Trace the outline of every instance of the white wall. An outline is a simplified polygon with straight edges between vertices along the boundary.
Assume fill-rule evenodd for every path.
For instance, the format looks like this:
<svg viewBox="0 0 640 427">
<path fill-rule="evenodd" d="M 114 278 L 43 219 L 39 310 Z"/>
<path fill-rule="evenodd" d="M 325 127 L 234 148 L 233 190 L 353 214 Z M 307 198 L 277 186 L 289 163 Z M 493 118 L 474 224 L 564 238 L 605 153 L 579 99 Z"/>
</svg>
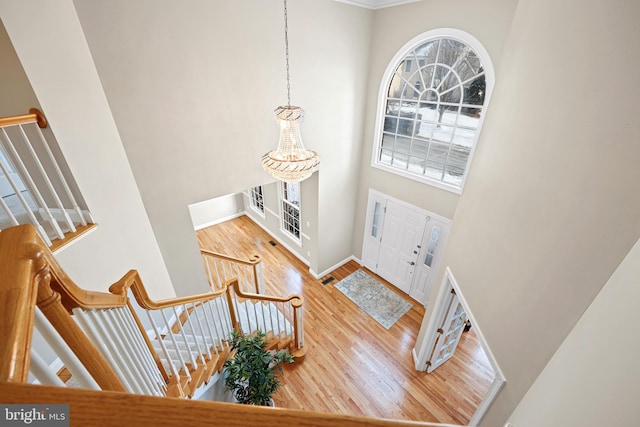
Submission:
<svg viewBox="0 0 640 427">
<path fill-rule="evenodd" d="M 627 426 L 638 425 L 638 414 L 637 399 L 640 394 L 640 370 L 637 366 L 640 355 L 640 336 L 637 332 L 637 304 L 640 299 L 640 287 L 637 282 L 640 275 L 640 240 L 630 252 L 614 273 L 555 354 L 509 418 L 516 427 L 558 426 L 569 427 L 612 426 Z"/>
<path fill-rule="evenodd" d="M 194 230 L 198 230 L 205 227 L 234 218 L 242 214 L 244 210 L 243 197 L 241 193 L 237 193 L 219 197 L 212 199 L 192 204 L 188 206 Z"/>
<path fill-rule="evenodd" d="M 463 30 L 477 38 L 487 50 L 496 69 L 500 63 L 517 0 L 493 0 L 480 2 L 470 1 L 424 0 L 419 2 L 379 10 L 375 11 L 372 36 L 364 131 L 364 143 L 360 161 L 360 178 L 355 215 L 354 236 L 351 250 L 357 257 L 361 256 L 362 243 L 366 212 L 368 189 L 372 188 L 418 207 L 450 219 L 452 219 L 460 196 L 456 194 L 395 175 L 371 167 L 372 150 L 375 145 L 374 134 L 379 90 L 383 75 L 392 58 L 409 41 L 418 35 L 430 30 L 440 28 L 453 28 Z M 500 79 L 499 73 L 495 79 Z"/>
<path fill-rule="evenodd" d="M 152 297 L 159 299 L 175 295 L 130 168 L 72 2 L 68 0 L 52 2 L 0 0 L 0 16 L 39 103 L 48 119 L 71 170 L 98 224 L 96 229 L 57 254 L 57 259 L 73 279 L 84 289 L 106 291 L 109 285 L 133 268 L 138 269 Z M 0 104 L 14 108 L 14 101 L 19 106 L 22 96 L 18 94 L 16 99 L 0 97 Z M 2 51 L 3 74 L 7 50 Z M 18 78 L 16 85 L 28 86 Z M 7 63 L 15 60 L 8 58 Z"/>
<path fill-rule="evenodd" d="M 640 50 L 629 48 L 631 42 L 640 40 L 639 26 L 640 2 L 592 0 L 585 1 L 520 0 L 497 74 L 497 81 L 470 176 L 458 205 L 442 264 L 451 268 L 508 382 L 481 425 L 502 425 L 640 235 L 640 168 L 636 167 L 640 154 L 640 123 L 637 119 L 640 88 L 620 75 L 640 67 Z M 611 344 L 594 340 L 594 346 Z"/>
<path fill-rule="evenodd" d="M 277 146 L 278 128 L 272 113 L 274 108 L 286 102 L 283 9 L 280 0 L 192 0 L 179 2 L 167 0 L 109 1 L 75 0 L 76 7 L 148 213 L 170 273 L 179 294 L 207 289 L 187 205 L 227 194 L 238 193 L 258 184 L 273 181 L 261 168 L 260 156 Z M 294 0 L 288 1 L 292 102 L 305 108 L 307 114 L 301 130 L 305 146 L 321 153 L 322 163 L 318 181 L 321 216 L 310 227 L 327 230 L 323 251 L 317 252 L 322 264 L 333 264 L 335 258 L 350 256 L 353 216 L 351 202 L 355 197 L 364 93 L 367 76 L 367 59 L 371 11 L 326 0 Z M 336 211 L 329 202 L 336 202 L 345 207 Z"/>
</svg>

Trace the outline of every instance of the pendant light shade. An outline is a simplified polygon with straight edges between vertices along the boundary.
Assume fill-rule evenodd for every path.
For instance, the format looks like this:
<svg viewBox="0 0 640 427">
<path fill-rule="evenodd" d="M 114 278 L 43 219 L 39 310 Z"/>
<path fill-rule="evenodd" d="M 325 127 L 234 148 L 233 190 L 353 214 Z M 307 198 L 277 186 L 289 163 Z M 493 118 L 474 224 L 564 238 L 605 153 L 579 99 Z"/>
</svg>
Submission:
<svg viewBox="0 0 640 427">
<path fill-rule="evenodd" d="M 278 180 L 289 182 L 299 182 L 309 177 L 319 168 L 320 158 L 316 152 L 304 149 L 300 132 L 300 125 L 304 117 L 304 110 L 300 107 L 291 105 L 290 96 L 289 52 L 288 43 L 288 25 L 287 0 L 284 0 L 285 39 L 287 91 L 288 105 L 278 107 L 274 110 L 275 118 L 280 126 L 280 137 L 277 149 L 269 152 L 262 157 L 262 165 L 265 170 Z"/>
</svg>

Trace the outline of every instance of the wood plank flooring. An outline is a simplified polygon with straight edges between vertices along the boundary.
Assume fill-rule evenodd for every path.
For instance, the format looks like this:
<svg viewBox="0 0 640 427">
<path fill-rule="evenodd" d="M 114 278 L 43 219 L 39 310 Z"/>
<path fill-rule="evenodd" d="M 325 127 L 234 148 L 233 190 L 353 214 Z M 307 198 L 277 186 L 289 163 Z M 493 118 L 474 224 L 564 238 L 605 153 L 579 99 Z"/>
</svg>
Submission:
<svg viewBox="0 0 640 427">
<path fill-rule="evenodd" d="M 324 285 L 309 274 L 307 266 L 280 245 L 272 246 L 269 242 L 273 238 L 246 216 L 242 217 L 200 230 L 196 234 L 201 247 L 241 258 L 248 258 L 258 253 L 262 258 L 267 293 L 275 295 L 301 294 L 305 299 L 305 344 L 308 348 L 304 362 L 286 366 L 282 378 L 283 386 L 274 397 L 276 406 L 296 409 L 384 418 L 433 422 L 467 425 L 475 410 L 492 381 L 493 373 L 473 330 L 464 334 L 454 357 L 431 374 L 415 371 L 411 354 L 424 314 L 424 307 L 378 277 L 385 284 L 411 302 L 415 306 L 387 331 L 334 287 L 337 282 L 361 267 L 352 261 L 330 273 L 334 280 Z"/>
</svg>

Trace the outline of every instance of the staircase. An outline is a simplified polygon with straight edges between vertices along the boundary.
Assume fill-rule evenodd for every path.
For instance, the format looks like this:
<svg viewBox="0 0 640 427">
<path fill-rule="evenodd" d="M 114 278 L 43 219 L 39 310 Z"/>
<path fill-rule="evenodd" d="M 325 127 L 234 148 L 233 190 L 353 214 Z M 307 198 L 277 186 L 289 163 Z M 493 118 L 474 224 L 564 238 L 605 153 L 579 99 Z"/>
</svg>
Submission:
<svg viewBox="0 0 640 427">
<path fill-rule="evenodd" d="M 25 330 L 7 330 L 8 335 L 19 333 L 30 339 L 34 326 L 64 365 L 65 379 L 72 378 L 68 385 L 55 374 L 33 348 L 25 349 L 22 358 L 31 359 L 31 372 L 40 384 L 123 391 L 136 394 L 192 398 L 199 388 L 217 380 L 230 351 L 228 339 L 233 330 L 246 334 L 253 334 L 260 330 L 268 335 L 271 348 L 287 348 L 299 361 L 304 358 L 302 322 L 302 297 L 295 295 L 283 298 L 245 292 L 240 289 L 260 290 L 259 258 L 243 261 L 204 251 L 203 258 L 207 266 L 211 291 L 199 295 L 155 301 L 149 297 L 137 272 L 133 269 L 109 288 L 110 293 L 89 292 L 78 287 L 64 272 L 33 226 L 23 224 L 0 232 L 0 253 L 2 264 L 11 268 L 2 270 L 2 292 L 7 314 L 14 313 L 17 319 L 26 312 L 30 315 L 20 321 Z M 252 275 L 242 270 L 249 265 Z M 5 330 L 14 322 L 4 322 Z M 16 276 L 21 276 L 22 281 L 16 281 Z M 237 274 L 242 283 L 231 274 Z"/>
<path fill-rule="evenodd" d="M 223 424 L 227 426 L 259 425 L 269 427 L 285 424 L 325 427 L 336 425 L 351 426 L 432 426 L 436 424 L 371 419 L 333 414 L 323 414 L 282 409 L 190 400 L 199 388 L 215 383 L 230 352 L 227 338 L 232 330 L 247 334 L 260 330 L 268 333 L 271 348 L 287 348 L 300 361 L 306 354 L 302 326 L 302 297 L 296 295 L 280 298 L 243 290 L 238 278 L 217 282 L 210 276 L 211 292 L 185 297 L 156 301 L 149 298 L 137 272 L 132 270 L 110 287 L 110 293 L 90 292 L 78 287 L 65 273 L 33 226 L 21 225 L 0 231 L 0 341 L 3 345 L 0 355 L 0 401 L 6 404 L 69 404 L 71 409 L 71 425 L 149 425 L 164 426 L 189 425 L 193 427 Z M 65 366 L 61 372 L 54 372 L 31 345 L 35 328 Z M 253 276 L 251 288 L 260 291 L 259 278 Z M 202 253 L 206 263 L 214 262 L 215 254 Z M 29 378 L 30 372 L 41 385 L 33 385 Z"/>
</svg>

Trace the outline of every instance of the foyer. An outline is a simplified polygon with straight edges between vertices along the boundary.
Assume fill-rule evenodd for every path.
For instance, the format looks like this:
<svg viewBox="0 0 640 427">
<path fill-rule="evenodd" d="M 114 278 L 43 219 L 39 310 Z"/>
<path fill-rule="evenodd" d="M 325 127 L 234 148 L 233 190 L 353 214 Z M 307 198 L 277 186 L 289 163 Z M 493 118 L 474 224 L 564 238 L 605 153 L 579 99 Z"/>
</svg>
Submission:
<svg viewBox="0 0 640 427">
<path fill-rule="evenodd" d="M 306 265 L 279 244 L 272 245 L 273 238 L 246 216 L 241 217 L 196 231 L 201 248 L 241 258 L 259 255 L 263 264 L 266 292 L 275 295 L 298 293 L 305 298 L 305 345 L 308 349 L 304 362 L 284 367 L 283 385 L 274 398 L 276 405 L 281 407 L 330 413 L 467 425 L 493 378 L 490 366 L 472 329 L 464 334 L 454 357 L 431 374 L 415 371 L 411 353 L 424 313 L 423 306 L 388 284 L 384 283 L 412 303 L 414 307 L 387 331 L 336 289 L 335 284 L 359 268 L 357 262 L 351 261 L 331 273 L 334 280 L 325 285 L 311 276 Z"/>
</svg>

